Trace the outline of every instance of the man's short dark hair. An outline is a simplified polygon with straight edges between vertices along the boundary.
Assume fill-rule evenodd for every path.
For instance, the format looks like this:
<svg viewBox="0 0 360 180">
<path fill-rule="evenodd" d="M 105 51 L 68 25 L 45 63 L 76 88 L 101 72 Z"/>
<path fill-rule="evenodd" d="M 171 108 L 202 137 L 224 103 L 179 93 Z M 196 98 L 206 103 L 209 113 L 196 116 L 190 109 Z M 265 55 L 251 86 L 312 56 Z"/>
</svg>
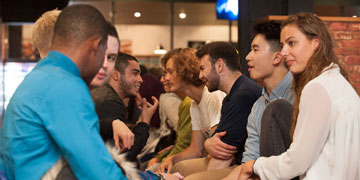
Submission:
<svg viewBox="0 0 360 180">
<path fill-rule="evenodd" d="M 133 60 L 137 62 L 139 61 L 133 56 L 125 53 L 123 53 L 119 52 L 117 58 L 116 62 L 115 63 L 115 69 L 121 73 L 121 74 L 125 74 L 125 70 L 129 64 L 128 60 Z"/>
<path fill-rule="evenodd" d="M 106 21 L 108 28 L 108 35 L 111 36 L 115 37 L 117 40 L 120 48 L 120 41 L 117 31 L 115 27 L 111 22 L 107 21 Z"/>
<path fill-rule="evenodd" d="M 196 53 L 197 57 L 201 59 L 203 56 L 208 55 L 210 56 L 210 60 L 212 65 L 214 65 L 220 58 L 223 59 L 226 65 L 230 70 L 235 71 L 241 71 L 240 60 L 239 53 L 237 49 L 234 46 L 227 42 L 213 42 L 208 44 L 207 44 L 200 48 Z"/>
<path fill-rule="evenodd" d="M 55 24 L 54 31 L 54 35 L 53 39 L 57 39 L 53 43 L 64 45 L 78 46 L 85 41 L 92 37 L 96 36 L 100 36 L 102 39 L 100 43 L 102 45 L 106 45 L 108 32 L 108 27 L 104 18 L 100 12 L 95 8 L 89 5 L 85 5 L 75 5 L 66 7 L 60 14 Z"/>
<path fill-rule="evenodd" d="M 254 35 L 255 36 L 259 34 L 262 34 L 269 43 L 269 44 L 271 47 L 272 51 L 277 52 L 275 51 L 280 51 L 281 49 L 280 39 L 281 25 L 279 22 L 273 21 L 263 21 L 265 22 L 260 22 L 254 25 L 253 31 Z"/>
</svg>

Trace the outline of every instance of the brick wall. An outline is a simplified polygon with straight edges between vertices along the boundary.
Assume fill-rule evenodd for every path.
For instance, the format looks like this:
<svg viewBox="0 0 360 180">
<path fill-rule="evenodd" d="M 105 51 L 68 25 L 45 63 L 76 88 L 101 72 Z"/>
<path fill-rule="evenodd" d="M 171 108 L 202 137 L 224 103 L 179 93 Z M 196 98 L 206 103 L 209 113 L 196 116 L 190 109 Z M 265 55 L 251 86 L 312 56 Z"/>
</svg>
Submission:
<svg viewBox="0 0 360 180">
<path fill-rule="evenodd" d="M 347 71 L 349 75 L 349 79 L 354 86 L 359 95 L 360 93 L 360 22 L 354 21 L 329 21 L 323 20 L 325 21 L 332 36 L 334 41 L 335 47 L 335 51 L 340 61 L 340 63 Z"/>
</svg>

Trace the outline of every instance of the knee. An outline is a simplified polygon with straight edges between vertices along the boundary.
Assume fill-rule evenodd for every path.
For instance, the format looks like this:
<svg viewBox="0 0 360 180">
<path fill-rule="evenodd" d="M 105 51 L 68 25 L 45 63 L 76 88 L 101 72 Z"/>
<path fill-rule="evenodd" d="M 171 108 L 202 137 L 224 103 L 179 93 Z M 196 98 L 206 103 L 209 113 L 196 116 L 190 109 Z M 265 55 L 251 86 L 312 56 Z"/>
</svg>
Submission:
<svg viewBox="0 0 360 180">
<path fill-rule="evenodd" d="M 267 105 L 266 110 L 265 108 L 265 112 L 267 110 L 274 112 L 283 112 L 284 110 L 288 111 L 292 111 L 292 104 L 288 101 L 284 99 L 279 99 L 274 101 L 273 101 Z"/>
<path fill-rule="evenodd" d="M 292 108 L 293 110 L 292 104 L 288 101 L 283 99 L 279 99 L 272 102 L 267 105 L 264 111 L 263 116 L 268 116 L 273 118 L 270 119 L 276 120 L 282 117 L 291 117 L 292 113 Z"/>
<path fill-rule="evenodd" d="M 263 113 L 262 119 L 261 122 L 262 129 L 267 129 L 270 127 L 282 125 L 280 126 L 289 126 L 292 118 L 292 114 L 293 108 L 290 102 L 286 100 L 282 99 L 277 100 L 273 101 L 267 105 Z"/>
<path fill-rule="evenodd" d="M 179 161 L 181 162 L 176 163 L 171 170 L 170 174 L 171 173 L 180 172 L 178 173 L 182 174 L 185 167 L 186 167 L 184 163 L 184 161 Z"/>
<path fill-rule="evenodd" d="M 196 173 L 185 177 L 184 180 L 194 180 L 207 179 L 201 175 L 204 173 Z"/>
</svg>

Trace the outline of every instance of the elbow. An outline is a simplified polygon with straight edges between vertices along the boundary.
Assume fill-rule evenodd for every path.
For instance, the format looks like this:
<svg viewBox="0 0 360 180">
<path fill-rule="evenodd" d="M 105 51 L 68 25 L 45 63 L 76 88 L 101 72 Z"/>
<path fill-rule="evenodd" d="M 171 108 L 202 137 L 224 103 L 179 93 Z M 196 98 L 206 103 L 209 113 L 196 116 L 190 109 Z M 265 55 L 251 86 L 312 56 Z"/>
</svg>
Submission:
<svg viewBox="0 0 360 180">
<path fill-rule="evenodd" d="M 192 156 L 192 157 L 197 158 L 202 156 L 202 154 L 203 148 L 199 148 L 193 147 L 195 148 L 190 148 L 189 151 L 191 152 Z"/>
<path fill-rule="evenodd" d="M 298 159 L 288 160 L 288 161 L 285 165 L 284 169 L 288 169 L 281 172 L 288 173 L 290 174 L 286 174 L 284 177 L 292 178 L 295 177 L 305 174 L 309 169 L 310 168 L 313 161 L 308 159 L 304 157 L 302 159 Z M 291 161 L 293 162 L 290 162 Z"/>
<path fill-rule="evenodd" d="M 202 151 L 194 151 L 194 156 L 197 157 L 201 157 L 202 155 Z"/>
</svg>

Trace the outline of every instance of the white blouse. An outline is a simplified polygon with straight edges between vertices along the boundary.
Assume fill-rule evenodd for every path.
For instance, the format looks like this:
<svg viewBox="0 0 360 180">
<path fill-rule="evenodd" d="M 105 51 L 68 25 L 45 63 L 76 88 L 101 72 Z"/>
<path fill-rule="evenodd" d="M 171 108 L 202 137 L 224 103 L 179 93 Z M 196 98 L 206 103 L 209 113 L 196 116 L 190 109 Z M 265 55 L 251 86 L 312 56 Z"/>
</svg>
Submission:
<svg viewBox="0 0 360 180">
<path fill-rule="evenodd" d="M 320 75 L 309 82 L 304 88 L 300 97 L 299 112 L 297 123 L 292 143 L 287 151 L 278 156 L 272 156 L 268 158 L 261 157 L 255 162 L 254 167 L 255 174 L 258 174 L 262 180 L 289 179 L 298 176 L 302 179 L 307 180 L 360 180 L 360 99 L 357 93 L 341 74 L 337 65 L 331 65 L 331 68 L 326 68 Z"/>
</svg>

